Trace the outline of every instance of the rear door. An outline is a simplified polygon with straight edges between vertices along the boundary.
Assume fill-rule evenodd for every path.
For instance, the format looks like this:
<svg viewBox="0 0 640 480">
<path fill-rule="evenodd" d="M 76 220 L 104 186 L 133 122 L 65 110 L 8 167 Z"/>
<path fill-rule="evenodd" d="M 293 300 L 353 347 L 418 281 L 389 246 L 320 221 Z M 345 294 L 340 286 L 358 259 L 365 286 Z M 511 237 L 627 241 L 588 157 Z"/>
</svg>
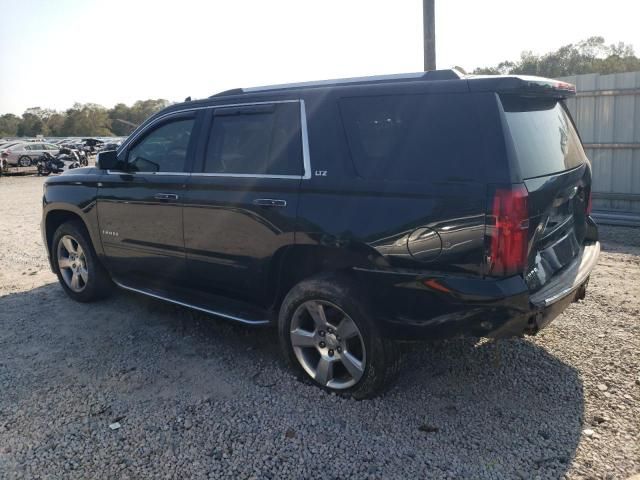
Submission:
<svg viewBox="0 0 640 480">
<path fill-rule="evenodd" d="M 266 302 L 274 257 L 285 247 L 294 243 L 295 227 L 300 182 L 305 174 L 302 134 L 303 103 L 298 100 L 216 107 L 209 111 L 193 171 L 188 186 L 184 210 L 184 233 L 187 261 L 188 280 L 192 287 L 207 293 L 224 295 L 260 304 Z"/>
<path fill-rule="evenodd" d="M 511 167 L 523 181 L 528 193 L 527 201 L 529 213 L 529 248 L 525 278 L 531 291 L 538 290 L 579 255 L 588 233 L 588 212 L 591 189 L 591 168 L 572 120 L 562 100 L 551 98 L 542 98 L 501 95 L 501 102 L 504 111 L 508 142 L 511 147 Z"/>
</svg>

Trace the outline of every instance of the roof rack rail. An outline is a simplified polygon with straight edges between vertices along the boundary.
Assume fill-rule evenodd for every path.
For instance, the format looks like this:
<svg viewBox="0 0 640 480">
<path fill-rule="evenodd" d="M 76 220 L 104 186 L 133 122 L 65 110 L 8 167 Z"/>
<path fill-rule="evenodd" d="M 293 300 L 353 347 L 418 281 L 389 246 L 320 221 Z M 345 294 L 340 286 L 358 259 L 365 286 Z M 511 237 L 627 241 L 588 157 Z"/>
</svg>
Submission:
<svg viewBox="0 0 640 480">
<path fill-rule="evenodd" d="M 442 69 L 422 72 L 359 77 L 314 81 L 272 85 L 246 88 L 238 88 L 225 91 L 216 94 L 209 98 L 230 95 L 287 89 L 306 88 L 311 88 L 327 86 L 339 86 L 353 84 L 384 83 L 395 81 L 415 81 L 424 80 L 431 81 L 463 79 L 466 75 L 458 70 L 454 69 Z"/>
<path fill-rule="evenodd" d="M 215 94 L 208 98 L 220 97 L 218 96 L 234 95 L 241 94 L 245 91 L 241 88 L 234 88 L 232 89 L 226 90 Z"/>
</svg>

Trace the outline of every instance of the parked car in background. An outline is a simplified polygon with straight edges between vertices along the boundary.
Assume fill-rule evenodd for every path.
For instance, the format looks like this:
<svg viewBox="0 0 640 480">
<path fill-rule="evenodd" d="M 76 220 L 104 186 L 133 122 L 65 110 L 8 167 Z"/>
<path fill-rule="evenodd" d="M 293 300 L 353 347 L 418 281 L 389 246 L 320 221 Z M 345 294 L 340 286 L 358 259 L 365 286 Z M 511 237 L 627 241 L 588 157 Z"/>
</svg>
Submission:
<svg viewBox="0 0 640 480">
<path fill-rule="evenodd" d="M 21 142 L 3 150 L 0 156 L 10 166 L 19 166 L 26 167 L 31 165 L 46 152 L 54 156 L 59 153 L 59 147 L 56 145 L 48 143 L 32 142 Z"/>
<path fill-rule="evenodd" d="M 14 140 L 12 141 L 6 141 L 0 142 L 0 152 L 10 147 L 19 143 L 23 143 L 23 141 L 19 140 Z"/>
<path fill-rule="evenodd" d="M 102 146 L 100 150 L 103 151 L 113 150 L 117 150 L 117 149 L 122 143 L 121 141 L 113 142 L 109 141 L 111 142 L 105 142 Z"/>
</svg>

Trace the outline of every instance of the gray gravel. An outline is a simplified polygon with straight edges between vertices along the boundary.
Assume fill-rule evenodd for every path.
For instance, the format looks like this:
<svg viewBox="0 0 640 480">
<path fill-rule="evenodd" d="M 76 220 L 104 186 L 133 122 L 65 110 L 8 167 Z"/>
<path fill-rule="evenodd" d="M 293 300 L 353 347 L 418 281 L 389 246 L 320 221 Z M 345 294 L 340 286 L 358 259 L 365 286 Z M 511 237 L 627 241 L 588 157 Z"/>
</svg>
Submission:
<svg viewBox="0 0 640 480">
<path fill-rule="evenodd" d="M 88 306 L 69 301 L 47 268 L 39 230 L 41 178 L 0 178 L 0 465 L 0 478 L 564 478 L 625 478 L 640 471 L 640 250 L 638 229 L 603 228 L 604 252 L 592 280 L 586 301 L 574 305 L 538 337 L 494 343 L 462 340 L 410 348 L 402 374 L 393 390 L 372 401 L 345 400 L 295 380 L 280 362 L 274 331 L 251 330 L 122 291 L 106 301 Z"/>
</svg>

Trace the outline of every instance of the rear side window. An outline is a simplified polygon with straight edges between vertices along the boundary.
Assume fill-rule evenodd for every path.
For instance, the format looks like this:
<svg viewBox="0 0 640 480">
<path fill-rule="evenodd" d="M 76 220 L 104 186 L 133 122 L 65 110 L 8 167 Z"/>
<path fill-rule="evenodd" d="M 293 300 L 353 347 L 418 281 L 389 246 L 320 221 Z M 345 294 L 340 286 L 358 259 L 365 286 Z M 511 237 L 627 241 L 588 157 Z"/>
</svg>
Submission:
<svg viewBox="0 0 640 480">
<path fill-rule="evenodd" d="M 483 149 L 482 129 L 469 95 L 463 94 L 415 94 L 344 98 L 340 100 L 340 107 L 355 167 L 359 176 L 368 179 L 426 182 L 454 180 L 458 181 L 481 180 Z"/>
<path fill-rule="evenodd" d="M 205 173 L 256 175 L 292 175 L 299 176 L 303 174 L 300 116 L 300 105 L 296 102 L 275 104 L 221 108 L 215 110 L 207 147 L 204 169 Z"/>
<path fill-rule="evenodd" d="M 586 161 L 586 157 L 577 133 L 568 114 L 559 101 L 554 99 L 544 99 L 526 98 L 511 96 L 502 96 L 501 99 L 508 127 L 513 143 L 517 161 L 523 179 L 548 175 L 570 169 L 580 165 Z"/>
</svg>

